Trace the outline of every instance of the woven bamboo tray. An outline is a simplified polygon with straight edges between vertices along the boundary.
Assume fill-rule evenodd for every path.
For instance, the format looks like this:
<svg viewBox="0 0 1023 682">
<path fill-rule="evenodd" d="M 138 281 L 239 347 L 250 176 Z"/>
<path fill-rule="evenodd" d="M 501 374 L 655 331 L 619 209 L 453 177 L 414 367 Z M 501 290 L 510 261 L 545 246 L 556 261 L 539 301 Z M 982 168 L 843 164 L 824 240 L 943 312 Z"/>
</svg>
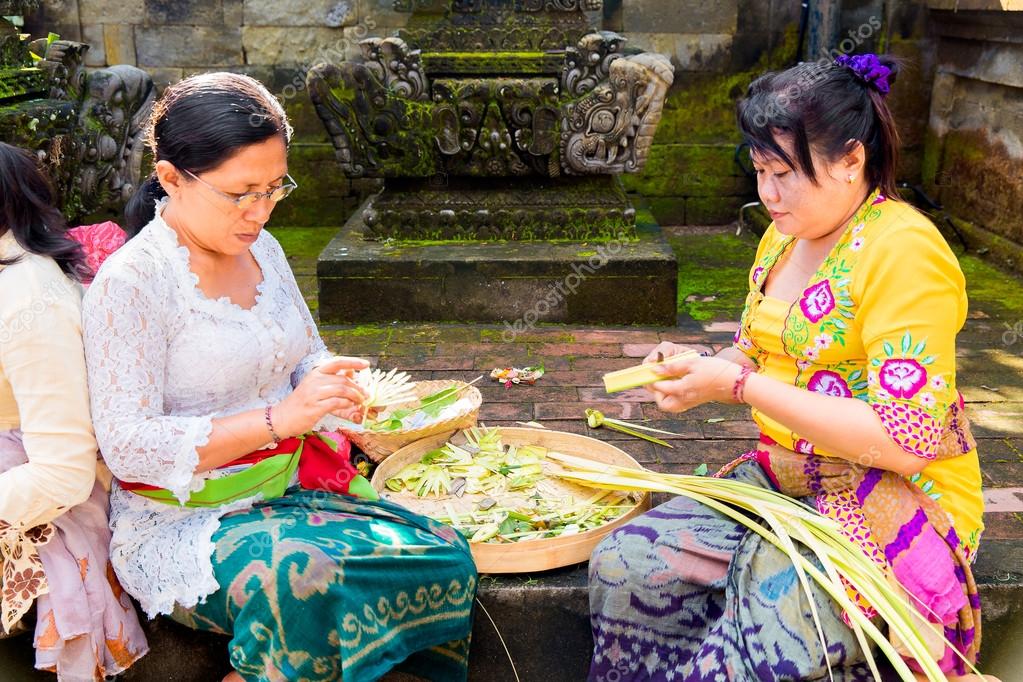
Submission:
<svg viewBox="0 0 1023 682">
<path fill-rule="evenodd" d="M 650 508 L 650 497 L 644 493 L 635 508 L 608 524 L 574 535 L 507 543 L 471 543 L 472 554 L 480 573 L 521 573 L 542 571 L 588 561 L 593 549 L 599 541 L 612 531 Z M 450 440 L 456 444 L 465 443 L 464 433 L 459 433 L 454 438 L 441 434 L 421 440 L 400 449 L 378 466 L 372 480 L 373 486 L 383 497 L 424 515 L 446 517 L 445 502 L 454 507 L 456 513 L 462 513 L 475 506 L 485 494 L 467 494 L 460 498 L 452 496 L 436 496 L 421 498 L 410 492 L 395 493 L 385 487 L 385 481 L 407 465 L 417 461 L 428 451 L 441 447 Z M 539 428 L 500 428 L 504 445 L 537 445 L 562 453 L 631 468 L 641 468 L 639 464 L 625 452 L 608 443 L 584 436 Z M 555 481 L 558 486 L 584 499 L 592 495 L 595 490 L 550 478 Z M 506 495 L 489 495 L 502 504 L 513 499 L 517 494 L 511 493 Z"/>
<path fill-rule="evenodd" d="M 375 462 L 379 463 L 396 451 L 406 445 L 434 435 L 443 436 L 445 441 L 458 431 L 476 425 L 482 398 L 480 391 L 474 386 L 468 386 L 458 395 L 458 399 L 468 399 L 472 406 L 470 410 L 464 414 L 416 429 L 383 433 L 367 431 L 343 431 L 348 438 L 359 447 Z M 466 382 L 446 380 L 416 382 L 413 390 L 418 400 L 389 407 L 388 412 L 417 405 L 419 399 L 453 386 L 461 388 L 467 386 Z"/>
</svg>

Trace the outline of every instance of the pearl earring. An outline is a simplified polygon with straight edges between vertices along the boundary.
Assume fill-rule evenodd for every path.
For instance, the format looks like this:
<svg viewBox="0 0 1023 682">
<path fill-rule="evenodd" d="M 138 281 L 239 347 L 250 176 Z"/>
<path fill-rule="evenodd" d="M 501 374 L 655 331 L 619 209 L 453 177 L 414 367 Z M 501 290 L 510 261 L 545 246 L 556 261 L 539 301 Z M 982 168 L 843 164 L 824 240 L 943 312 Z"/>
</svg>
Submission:
<svg viewBox="0 0 1023 682">
<path fill-rule="evenodd" d="M 850 185 L 851 184 L 855 181 L 855 176 L 851 174 L 849 176 L 848 174 L 847 181 Z"/>
</svg>

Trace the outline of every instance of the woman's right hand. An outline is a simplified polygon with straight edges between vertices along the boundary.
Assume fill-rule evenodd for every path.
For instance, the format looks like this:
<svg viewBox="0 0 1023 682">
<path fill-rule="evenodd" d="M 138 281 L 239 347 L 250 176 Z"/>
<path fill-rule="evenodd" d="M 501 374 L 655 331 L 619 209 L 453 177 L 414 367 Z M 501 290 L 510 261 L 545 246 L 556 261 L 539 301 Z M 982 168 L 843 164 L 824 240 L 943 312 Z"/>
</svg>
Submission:
<svg viewBox="0 0 1023 682">
<path fill-rule="evenodd" d="M 282 438 L 294 437 L 310 431 L 326 414 L 349 410 L 363 403 L 367 397 L 352 376 L 352 371 L 368 368 L 370 363 L 365 359 L 346 357 L 337 357 L 309 371 L 292 393 L 274 407 L 271 414 L 275 432 Z"/>
</svg>

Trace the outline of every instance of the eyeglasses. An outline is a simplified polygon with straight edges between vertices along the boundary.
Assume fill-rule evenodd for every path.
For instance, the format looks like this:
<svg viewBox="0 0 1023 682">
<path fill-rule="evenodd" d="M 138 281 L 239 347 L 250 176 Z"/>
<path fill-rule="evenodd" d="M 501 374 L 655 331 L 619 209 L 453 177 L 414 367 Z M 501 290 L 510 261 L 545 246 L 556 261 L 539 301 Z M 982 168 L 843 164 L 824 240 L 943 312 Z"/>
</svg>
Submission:
<svg viewBox="0 0 1023 682">
<path fill-rule="evenodd" d="M 203 180 L 190 171 L 182 169 L 182 171 L 214 192 L 231 202 L 239 208 L 244 210 L 253 206 L 258 201 L 265 198 L 275 203 L 279 202 L 288 196 L 298 185 L 290 175 L 285 174 L 286 183 L 266 192 L 251 192 L 240 194 L 232 194 L 221 191 L 209 183 Z"/>
</svg>

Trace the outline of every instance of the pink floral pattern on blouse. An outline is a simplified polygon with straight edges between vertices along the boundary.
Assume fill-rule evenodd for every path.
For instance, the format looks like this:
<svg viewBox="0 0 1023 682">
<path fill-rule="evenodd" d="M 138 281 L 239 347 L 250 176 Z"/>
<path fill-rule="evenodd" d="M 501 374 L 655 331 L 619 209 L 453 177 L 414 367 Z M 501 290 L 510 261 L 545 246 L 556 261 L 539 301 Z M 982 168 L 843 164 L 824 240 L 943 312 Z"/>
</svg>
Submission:
<svg viewBox="0 0 1023 682">
<path fill-rule="evenodd" d="M 848 386 L 848 385 L 841 375 L 836 372 L 825 370 L 820 370 L 815 372 L 807 384 L 807 389 L 820 394 L 843 398 L 854 397 Z"/>
<path fill-rule="evenodd" d="M 894 398 L 909 399 L 916 395 L 927 383 L 927 373 L 924 367 L 914 359 L 890 359 L 884 361 L 879 372 L 880 385 Z"/>
<path fill-rule="evenodd" d="M 818 322 L 835 309 L 835 298 L 831 289 L 830 281 L 826 279 L 810 287 L 805 290 L 799 302 L 799 306 L 807 319 L 814 323 Z"/>
</svg>

